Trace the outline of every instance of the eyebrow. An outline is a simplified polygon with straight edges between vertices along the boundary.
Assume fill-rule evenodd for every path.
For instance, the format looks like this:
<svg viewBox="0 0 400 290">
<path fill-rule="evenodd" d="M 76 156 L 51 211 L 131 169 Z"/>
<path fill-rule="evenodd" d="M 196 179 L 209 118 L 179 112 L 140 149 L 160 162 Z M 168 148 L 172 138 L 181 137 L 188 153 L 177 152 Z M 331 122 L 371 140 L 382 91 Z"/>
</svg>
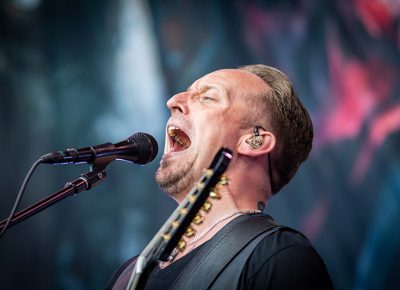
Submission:
<svg viewBox="0 0 400 290">
<path fill-rule="evenodd" d="M 211 84 L 208 84 L 203 86 L 201 91 L 203 92 L 211 89 L 217 89 L 217 90 L 221 89 L 220 86 L 215 85 Z M 188 92 L 193 89 L 193 85 L 195 85 L 193 84 L 189 86 L 188 86 L 186 91 Z M 226 90 L 224 89 L 226 88 L 222 87 L 223 90 Z"/>
<path fill-rule="evenodd" d="M 189 92 L 189 91 L 194 89 L 194 86 L 196 82 L 187 87 L 187 92 Z"/>
</svg>

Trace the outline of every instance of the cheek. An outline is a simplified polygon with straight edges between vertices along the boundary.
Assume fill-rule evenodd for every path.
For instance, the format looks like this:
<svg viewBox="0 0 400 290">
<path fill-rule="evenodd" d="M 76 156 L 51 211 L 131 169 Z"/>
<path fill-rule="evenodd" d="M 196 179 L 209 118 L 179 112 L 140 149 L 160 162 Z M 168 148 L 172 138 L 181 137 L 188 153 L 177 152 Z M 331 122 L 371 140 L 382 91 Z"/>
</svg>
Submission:
<svg viewBox="0 0 400 290">
<path fill-rule="evenodd" d="M 194 114 L 193 125 L 195 126 L 196 138 L 199 142 L 195 142 L 203 148 L 203 151 L 205 146 L 220 146 L 217 148 L 210 148 L 218 151 L 221 146 L 226 146 L 228 145 L 233 146 L 232 141 L 235 137 L 240 131 L 240 119 L 241 121 L 240 113 L 233 110 L 228 110 L 224 111 L 219 111 L 209 112 L 201 114 Z"/>
</svg>

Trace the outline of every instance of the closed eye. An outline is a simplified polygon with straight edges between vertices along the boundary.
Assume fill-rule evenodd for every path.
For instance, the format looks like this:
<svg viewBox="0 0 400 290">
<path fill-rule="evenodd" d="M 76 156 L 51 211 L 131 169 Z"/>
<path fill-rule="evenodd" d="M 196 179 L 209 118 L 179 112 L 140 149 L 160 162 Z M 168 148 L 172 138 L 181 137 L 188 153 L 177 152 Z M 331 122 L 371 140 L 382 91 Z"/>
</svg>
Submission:
<svg viewBox="0 0 400 290">
<path fill-rule="evenodd" d="M 211 96 L 203 95 L 205 96 L 201 96 L 201 99 L 205 101 L 215 101 L 217 100 L 213 97 L 209 97 Z"/>
<path fill-rule="evenodd" d="M 200 93 L 199 97 L 201 101 L 208 102 L 217 102 L 218 100 L 218 96 L 212 89 L 208 89 Z"/>
</svg>

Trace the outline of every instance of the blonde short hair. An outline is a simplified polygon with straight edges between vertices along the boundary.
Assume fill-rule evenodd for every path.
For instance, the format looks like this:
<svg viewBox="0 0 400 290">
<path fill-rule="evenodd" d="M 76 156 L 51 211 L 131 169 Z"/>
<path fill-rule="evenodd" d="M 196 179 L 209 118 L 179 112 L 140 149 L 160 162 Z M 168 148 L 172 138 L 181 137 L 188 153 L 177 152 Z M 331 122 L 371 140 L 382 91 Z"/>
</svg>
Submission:
<svg viewBox="0 0 400 290">
<path fill-rule="evenodd" d="M 286 75 L 277 69 L 266 65 L 257 64 L 240 67 L 239 69 L 247 71 L 256 75 L 269 85 L 270 89 L 255 95 L 253 94 L 248 97 L 255 106 L 256 116 L 263 126 L 274 134 L 277 140 L 276 145 L 270 155 L 270 159 L 271 189 L 272 193 L 277 193 L 284 185 L 288 183 L 295 174 L 302 162 L 306 160 L 312 147 L 313 133 L 313 128 L 311 119 L 309 114 L 299 99 L 294 90 L 292 84 Z"/>
</svg>

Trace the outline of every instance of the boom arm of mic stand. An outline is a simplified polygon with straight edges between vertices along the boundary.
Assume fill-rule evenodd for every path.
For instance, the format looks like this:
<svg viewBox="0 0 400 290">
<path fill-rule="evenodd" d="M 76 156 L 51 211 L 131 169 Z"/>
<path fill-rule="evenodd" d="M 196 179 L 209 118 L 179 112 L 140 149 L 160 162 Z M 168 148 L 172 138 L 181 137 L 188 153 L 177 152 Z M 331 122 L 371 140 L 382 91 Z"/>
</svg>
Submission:
<svg viewBox="0 0 400 290">
<path fill-rule="evenodd" d="M 14 215 L 8 227 L 10 227 L 24 220 L 41 211 L 63 199 L 69 196 L 77 194 L 85 190 L 89 190 L 101 182 L 107 177 L 106 172 L 104 168 L 100 168 L 81 175 L 78 179 L 67 183 L 64 188 L 58 191 L 34 204 L 14 214 Z M 1 231 L 6 223 L 7 219 L 0 222 L 0 229 Z"/>
</svg>

